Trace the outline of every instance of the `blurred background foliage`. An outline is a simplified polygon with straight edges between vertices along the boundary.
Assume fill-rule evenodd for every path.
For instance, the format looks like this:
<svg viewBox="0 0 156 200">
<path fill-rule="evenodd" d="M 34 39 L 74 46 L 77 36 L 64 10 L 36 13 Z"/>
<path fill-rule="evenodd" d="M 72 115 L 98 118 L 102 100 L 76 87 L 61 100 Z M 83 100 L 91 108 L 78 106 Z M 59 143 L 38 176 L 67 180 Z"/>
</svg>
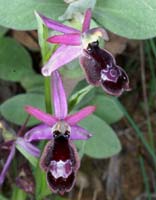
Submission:
<svg viewBox="0 0 156 200">
<path fill-rule="evenodd" d="M 1 190 L 0 200 L 10 199 L 43 199 L 48 195 L 47 199 L 54 199 L 58 200 L 65 199 L 110 199 L 114 200 L 123 199 L 129 200 L 136 199 L 147 199 L 151 200 L 156 198 L 156 171 L 155 134 L 156 129 L 155 125 L 156 109 L 156 71 L 155 67 L 156 53 L 156 42 L 155 38 L 156 34 L 156 0 L 104 0 L 79 0 L 75 1 L 51 0 L 11 0 L 0 0 L 0 79 L 1 121 L 8 125 L 2 131 L 6 130 L 11 134 L 10 127 L 16 131 L 24 122 L 27 116 L 23 109 L 24 105 L 32 105 L 45 111 L 46 107 L 44 101 L 45 97 L 44 78 L 41 74 L 42 61 L 38 39 L 37 28 L 38 27 L 39 35 L 43 25 L 37 26 L 37 22 L 34 13 L 36 11 L 56 20 L 60 20 L 64 23 L 80 29 L 84 11 L 90 6 L 93 10 L 92 27 L 99 26 L 106 28 L 110 37 L 110 41 L 105 44 L 100 40 L 100 45 L 113 53 L 116 57 L 117 61 L 128 73 L 132 90 L 128 93 L 125 93 L 119 98 L 106 95 L 100 88 L 89 87 L 85 79 L 77 59 L 60 69 L 68 96 L 69 110 L 72 112 L 81 108 L 87 105 L 96 105 L 97 108 L 93 116 L 89 117 L 80 124 L 93 133 L 93 137 L 87 142 L 76 142 L 82 162 L 81 168 L 77 178 L 76 187 L 66 198 L 52 194 L 47 187 L 45 179 L 45 174 L 40 170 L 39 166 L 31 166 L 37 189 L 30 194 L 26 193 L 13 184 L 15 178 L 18 174 L 19 163 L 25 162 L 19 155 L 12 165 L 12 172 L 8 174 L 7 180 Z M 57 46 L 46 43 L 48 49 L 47 58 L 57 47 Z M 28 128 L 35 125 L 40 122 L 31 117 L 28 123 Z M 49 31 L 46 35 L 53 35 L 54 31 Z M 38 146 L 43 150 L 44 144 L 40 143 Z M 45 43 L 47 38 L 43 38 L 41 42 Z M 22 154 L 30 161 L 28 155 Z M 3 162 L 0 162 L 0 170 L 2 167 Z M 0 161 L 4 157 L 0 154 Z M 0 142 L 4 136 L 2 133 Z"/>
</svg>

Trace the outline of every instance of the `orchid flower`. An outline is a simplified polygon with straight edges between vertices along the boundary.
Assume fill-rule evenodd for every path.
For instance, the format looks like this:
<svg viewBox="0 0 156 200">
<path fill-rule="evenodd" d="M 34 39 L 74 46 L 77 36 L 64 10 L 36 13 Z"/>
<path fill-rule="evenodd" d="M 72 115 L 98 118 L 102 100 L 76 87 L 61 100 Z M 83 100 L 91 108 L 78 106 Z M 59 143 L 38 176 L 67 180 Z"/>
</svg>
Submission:
<svg viewBox="0 0 156 200">
<path fill-rule="evenodd" d="M 99 37 L 101 37 L 105 40 L 108 41 L 108 36 L 105 30 L 101 28 L 95 28 L 89 29 L 91 20 L 91 9 L 88 9 L 85 14 L 85 15 L 82 27 L 82 32 L 76 29 L 65 25 L 44 16 L 40 15 L 45 25 L 49 28 L 64 34 L 59 35 L 55 35 L 47 39 L 48 42 L 61 45 L 53 54 L 49 60 L 42 69 L 42 74 L 45 76 L 50 76 L 52 72 L 64 65 L 68 63 L 78 57 L 79 57 L 81 66 L 86 76 L 87 82 L 93 85 L 97 86 L 101 85 L 104 91 L 109 94 L 116 96 L 120 96 L 123 92 L 129 90 L 129 80 L 127 75 L 125 71 L 120 67 L 116 65 L 115 59 L 111 53 L 106 50 L 99 48 L 98 41 Z M 96 42 L 96 47 L 94 46 Z"/>
<path fill-rule="evenodd" d="M 24 140 L 25 139 L 21 137 L 17 137 L 12 140 L 4 142 L 4 144 L 1 144 L 1 149 L 6 149 L 10 151 L 8 157 L 0 174 L 0 185 L 2 185 L 4 181 L 5 177 L 10 165 L 12 160 L 13 160 L 14 156 L 15 156 L 16 148 L 18 149 L 18 146 L 23 149 L 28 153 L 36 157 L 39 157 L 40 153 L 40 150 L 38 149 L 30 143 L 28 141 Z"/>
<path fill-rule="evenodd" d="M 80 165 L 78 154 L 72 140 L 86 140 L 91 137 L 91 134 L 86 130 L 78 125 L 76 124 L 89 115 L 95 110 L 95 106 L 90 106 L 86 107 L 79 111 L 73 114 L 68 115 L 67 101 L 62 81 L 60 76 L 58 72 L 54 71 L 52 74 L 52 83 L 53 99 L 54 111 L 55 115 L 53 116 L 40 110 L 37 108 L 30 106 L 25 107 L 26 112 L 44 123 L 33 128 L 25 134 L 25 140 L 29 142 L 36 140 L 50 140 L 47 144 L 45 148 L 41 157 L 40 165 L 42 169 L 46 172 L 48 185 L 53 192 L 59 192 L 60 194 L 64 194 L 64 192 L 69 192 L 72 188 L 74 184 L 77 171 Z"/>
</svg>

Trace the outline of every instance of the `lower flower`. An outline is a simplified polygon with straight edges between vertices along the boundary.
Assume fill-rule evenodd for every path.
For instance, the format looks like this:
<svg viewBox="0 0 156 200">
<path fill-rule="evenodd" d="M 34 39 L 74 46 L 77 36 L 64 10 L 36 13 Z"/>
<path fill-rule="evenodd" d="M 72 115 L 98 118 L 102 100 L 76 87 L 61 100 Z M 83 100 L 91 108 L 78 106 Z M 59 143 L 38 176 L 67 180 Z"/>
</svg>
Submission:
<svg viewBox="0 0 156 200">
<path fill-rule="evenodd" d="M 53 132 L 53 135 L 54 139 L 48 142 L 41 157 L 40 165 L 42 169 L 46 172 L 48 185 L 49 185 L 50 189 L 55 193 L 59 192 L 62 196 L 65 192 L 69 192 L 72 188 L 74 186 L 76 174 L 78 169 L 80 165 L 80 160 L 79 162 L 78 154 L 74 145 L 69 138 L 70 136 L 68 130 L 65 130 L 62 134 L 59 130 L 55 129 Z"/>
<path fill-rule="evenodd" d="M 57 192 L 63 195 L 66 192 L 70 191 L 74 185 L 76 176 L 80 163 L 77 152 L 72 140 L 86 140 L 90 138 L 91 134 L 85 129 L 77 125 L 83 119 L 92 114 L 95 110 L 95 106 L 88 106 L 82 109 L 77 112 L 72 114 L 68 114 L 68 106 L 64 88 L 60 74 L 56 71 L 52 73 L 52 100 L 54 107 L 54 115 L 50 115 L 49 113 L 46 113 L 37 108 L 30 106 L 25 107 L 26 112 L 44 123 L 33 128 L 26 133 L 24 137 L 27 142 L 31 142 L 35 140 L 50 140 L 47 144 L 43 153 L 41 157 L 40 166 L 46 173 L 47 178 L 47 182 L 51 190 L 55 193 Z"/>
</svg>

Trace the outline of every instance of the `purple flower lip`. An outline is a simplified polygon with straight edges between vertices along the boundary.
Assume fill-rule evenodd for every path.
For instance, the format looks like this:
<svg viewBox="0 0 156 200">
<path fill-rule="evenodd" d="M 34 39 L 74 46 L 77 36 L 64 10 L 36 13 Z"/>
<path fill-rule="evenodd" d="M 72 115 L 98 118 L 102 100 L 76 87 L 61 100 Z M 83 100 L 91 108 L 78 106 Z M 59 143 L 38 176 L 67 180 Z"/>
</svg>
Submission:
<svg viewBox="0 0 156 200">
<path fill-rule="evenodd" d="M 58 71 L 52 72 L 52 83 L 53 99 L 54 111 L 55 115 L 53 116 L 38 109 L 31 106 L 25 106 L 26 113 L 27 112 L 38 119 L 44 123 L 32 129 L 25 134 L 25 140 L 29 142 L 36 140 L 50 140 L 47 144 L 45 148 L 41 157 L 40 164 L 41 168 L 46 172 L 47 178 L 47 182 L 50 188 L 53 192 L 63 194 L 70 191 L 74 185 L 77 171 L 80 165 L 80 163 L 76 149 L 71 140 L 87 140 L 91 135 L 88 131 L 81 127 L 76 124 L 89 115 L 95 110 L 95 106 L 89 106 L 82 109 L 76 113 L 68 115 L 68 110 L 66 97 L 62 81 Z"/>
<path fill-rule="evenodd" d="M 43 170 L 46 171 L 47 175 L 47 181 L 49 186 L 52 191 L 52 192 L 56 193 L 59 192 L 62 196 L 65 192 L 69 192 L 72 188 L 74 186 L 76 173 L 80 165 L 80 160 L 79 162 L 78 154 L 73 143 L 67 138 L 63 136 L 65 135 L 60 135 L 60 136 L 49 142 L 48 143 L 45 148 L 41 158 L 40 165 Z"/>
<path fill-rule="evenodd" d="M 98 41 L 95 42 L 91 43 L 90 43 L 87 48 L 83 52 L 83 53 L 80 58 L 80 63 L 86 75 L 87 81 L 91 84 L 97 86 L 101 85 L 104 91 L 108 94 L 116 96 L 120 96 L 124 91 L 128 91 L 130 90 L 129 85 L 129 79 L 125 71 L 120 67 L 116 65 L 116 62 L 113 56 L 107 51 L 99 47 Z"/>
</svg>

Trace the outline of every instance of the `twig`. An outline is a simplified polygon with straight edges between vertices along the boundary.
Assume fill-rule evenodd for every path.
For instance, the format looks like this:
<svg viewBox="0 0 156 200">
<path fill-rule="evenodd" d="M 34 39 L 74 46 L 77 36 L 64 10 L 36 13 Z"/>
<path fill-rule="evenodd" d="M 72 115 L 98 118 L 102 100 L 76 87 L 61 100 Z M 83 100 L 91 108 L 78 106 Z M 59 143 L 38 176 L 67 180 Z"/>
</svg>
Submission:
<svg viewBox="0 0 156 200">
<path fill-rule="evenodd" d="M 145 68 L 145 63 L 144 52 L 143 47 L 143 43 L 141 40 L 140 45 L 140 57 L 141 73 L 142 86 L 143 94 L 144 104 L 145 108 L 145 112 L 147 120 L 148 126 L 148 130 L 150 138 L 150 143 L 154 150 L 154 143 L 152 130 L 150 117 L 149 111 L 148 100 L 147 96 L 146 83 Z"/>
<path fill-rule="evenodd" d="M 24 123 L 18 132 L 17 135 L 19 137 L 23 136 L 24 132 L 25 129 L 28 122 L 30 118 L 30 115 L 28 115 Z"/>
</svg>

